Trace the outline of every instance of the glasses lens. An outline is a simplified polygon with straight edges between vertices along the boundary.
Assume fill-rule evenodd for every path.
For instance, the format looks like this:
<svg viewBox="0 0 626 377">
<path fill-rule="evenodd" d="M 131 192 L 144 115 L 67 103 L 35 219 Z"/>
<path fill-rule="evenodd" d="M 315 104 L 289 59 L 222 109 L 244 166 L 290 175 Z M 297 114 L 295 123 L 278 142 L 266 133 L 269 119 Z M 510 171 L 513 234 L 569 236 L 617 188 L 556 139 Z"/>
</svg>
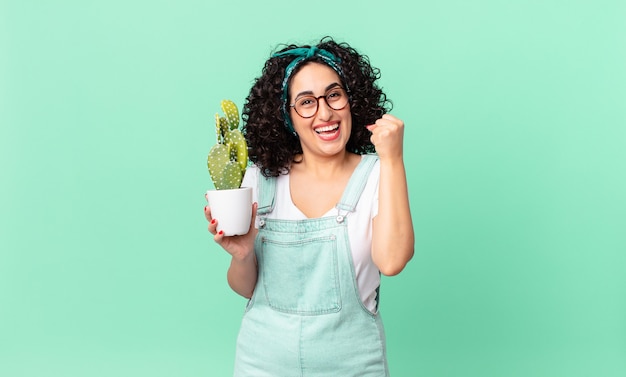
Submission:
<svg viewBox="0 0 626 377">
<path fill-rule="evenodd" d="M 306 118 L 311 117 L 317 112 L 317 108 L 318 104 L 317 98 L 313 96 L 306 96 L 298 98 L 295 104 L 295 109 L 297 113 L 301 116 Z"/>
<path fill-rule="evenodd" d="M 302 96 L 296 100 L 294 106 L 295 110 L 301 117 L 308 118 L 312 117 L 318 112 L 319 101 L 317 97 L 313 96 Z M 348 103 L 348 96 L 346 92 L 343 88 L 332 88 L 325 96 L 318 98 L 324 98 L 329 107 L 335 110 L 342 110 Z"/>
<path fill-rule="evenodd" d="M 328 92 L 325 97 L 326 101 L 331 108 L 335 110 L 341 110 L 346 106 L 348 101 L 348 97 L 345 91 L 341 88 L 336 88 Z"/>
</svg>

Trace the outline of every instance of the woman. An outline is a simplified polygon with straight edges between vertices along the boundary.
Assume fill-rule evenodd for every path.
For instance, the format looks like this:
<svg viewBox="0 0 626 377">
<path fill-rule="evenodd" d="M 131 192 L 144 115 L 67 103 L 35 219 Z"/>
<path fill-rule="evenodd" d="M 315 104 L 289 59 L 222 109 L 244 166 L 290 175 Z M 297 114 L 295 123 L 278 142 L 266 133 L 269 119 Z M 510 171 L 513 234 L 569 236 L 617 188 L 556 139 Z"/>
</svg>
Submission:
<svg viewBox="0 0 626 377">
<path fill-rule="evenodd" d="M 227 276 L 229 284 L 235 292 L 249 299 L 237 343 L 235 376 L 388 376 L 384 331 L 378 310 L 380 274 L 397 275 L 413 256 L 414 237 L 408 199 L 406 176 L 403 160 L 403 121 L 387 113 L 390 103 L 376 83 L 380 71 L 370 66 L 369 59 L 346 44 L 324 37 L 317 46 L 288 46 L 270 57 L 251 90 L 243 109 L 244 131 L 253 165 L 246 173 L 242 186 L 254 187 L 253 221 L 249 233 L 242 236 L 227 237 L 215 231 L 219 219 L 212 219 L 209 206 L 204 209 L 214 240 L 232 256 Z"/>
</svg>

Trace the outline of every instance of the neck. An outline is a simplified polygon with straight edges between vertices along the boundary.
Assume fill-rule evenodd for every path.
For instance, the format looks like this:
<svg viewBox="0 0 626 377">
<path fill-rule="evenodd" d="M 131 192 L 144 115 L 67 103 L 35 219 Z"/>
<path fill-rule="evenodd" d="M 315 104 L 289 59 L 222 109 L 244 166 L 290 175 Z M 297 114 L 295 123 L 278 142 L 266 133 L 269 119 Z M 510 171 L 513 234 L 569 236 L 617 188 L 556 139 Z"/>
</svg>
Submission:
<svg viewBox="0 0 626 377">
<path fill-rule="evenodd" d="M 314 176 L 320 179 L 326 179 L 333 178 L 342 173 L 347 169 L 352 169 L 355 159 L 360 157 L 352 152 L 343 151 L 342 153 L 332 156 L 317 156 L 309 154 L 301 154 L 296 156 L 295 160 L 297 163 L 292 165 L 292 170 L 295 169 L 299 172 L 304 172 L 308 175 Z"/>
</svg>

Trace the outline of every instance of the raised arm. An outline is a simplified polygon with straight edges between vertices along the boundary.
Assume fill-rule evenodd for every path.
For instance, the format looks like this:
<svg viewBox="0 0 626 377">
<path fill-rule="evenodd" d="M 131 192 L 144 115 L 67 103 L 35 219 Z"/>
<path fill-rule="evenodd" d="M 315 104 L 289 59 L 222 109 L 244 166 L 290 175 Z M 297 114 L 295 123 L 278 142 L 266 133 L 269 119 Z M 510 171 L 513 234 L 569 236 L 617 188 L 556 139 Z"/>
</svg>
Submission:
<svg viewBox="0 0 626 377">
<path fill-rule="evenodd" d="M 367 127 L 372 133 L 372 140 L 380 160 L 380 171 L 378 213 L 373 221 L 372 254 L 373 261 L 384 275 L 395 275 L 401 272 L 412 257 L 414 252 L 414 233 L 409 204 L 406 174 L 403 158 L 403 139 L 404 125 L 401 120 L 389 114 L 386 114 L 373 125 Z"/>
</svg>

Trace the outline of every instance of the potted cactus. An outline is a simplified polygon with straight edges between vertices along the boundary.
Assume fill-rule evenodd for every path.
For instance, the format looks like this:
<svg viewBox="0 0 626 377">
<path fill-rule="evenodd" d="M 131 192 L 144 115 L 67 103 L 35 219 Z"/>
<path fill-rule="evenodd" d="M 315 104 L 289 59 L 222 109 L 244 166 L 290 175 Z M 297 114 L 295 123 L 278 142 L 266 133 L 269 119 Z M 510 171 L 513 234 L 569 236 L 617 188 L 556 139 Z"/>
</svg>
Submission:
<svg viewBox="0 0 626 377">
<path fill-rule="evenodd" d="M 232 100 L 222 100 L 221 107 L 224 115 L 215 114 L 217 143 L 210 149 L 207 160 L 207 164 L 210 175 L 216 190 L 208 190 L 207 195 L 212 215 L 218 222 L 217 229 L 227 236 L 247 234 L 251 219 L 252 188 L 240 188 L 244 173 L 248 165 L 248 152 L 246 142 L 239 128 L 240 119 L 237 107 Z"/>
</svg>

